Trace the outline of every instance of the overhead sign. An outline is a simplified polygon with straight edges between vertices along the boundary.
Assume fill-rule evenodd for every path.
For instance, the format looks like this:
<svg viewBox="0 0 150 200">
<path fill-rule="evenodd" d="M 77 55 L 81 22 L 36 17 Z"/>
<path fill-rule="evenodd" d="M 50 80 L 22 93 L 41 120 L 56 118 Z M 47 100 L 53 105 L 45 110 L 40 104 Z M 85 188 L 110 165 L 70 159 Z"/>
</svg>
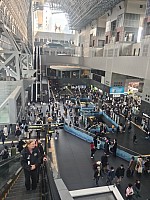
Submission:
<svg viewBox="0 0 150 200">
<path fill-rule="evenodd" d="M 124 94 L 124 87 L 111 87 L 110 90 L 110 94 Z"/>
</svg>

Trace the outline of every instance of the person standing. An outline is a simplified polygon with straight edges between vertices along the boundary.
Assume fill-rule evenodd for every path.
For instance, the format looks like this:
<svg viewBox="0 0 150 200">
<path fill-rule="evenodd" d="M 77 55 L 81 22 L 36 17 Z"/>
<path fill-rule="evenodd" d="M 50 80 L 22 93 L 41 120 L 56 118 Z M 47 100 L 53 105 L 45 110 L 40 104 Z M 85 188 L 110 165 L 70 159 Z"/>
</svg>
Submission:
<svg viewBox="0 0 150 200">
<path fill-rule="evenodd" d="M 45 154 L 42 144 L 40 140 L 36 140 L 35 143 L 35 148 L 37 148 L 40 154 L 39 155 L 39 164 L 37 168 L 37 182 L 39 182 L 39 177 L 41 165 L 43 164 L 43 159 L 44 161 Z"/>
<path fill-rule="evenodd" d="M 109 140 L 107 138 L 104 145 L 104 151 L 108 156 L 109 154 Z"/>
<path fill-rule="evenodd" d="M 117 139 L 114 139 L 113 144 L 112 151 L 113 149 L 113 156 L 116 157 L 117 145 Z"/>
<path fill-rule="evenodd" d="M 24 148 L 24 146 L 26 143 L 21 139 L 18 143 L 17 147 L 19 152 L 21 153 L 21 152 Z"/>
<path fill-rule="evenodd" d="M 134 193 L 133 186 L 130 182 L 128 185 L 128 186 L 125 191 L 126 195 L 125 193 L 126 197 L 126 200 L 132 200 L 133 198 Z"/>
<path fill-rule="evenodd" d="M 116 173 L 115 174 L 117 178 L 117 180 L 116 184 L 119 185 L 120 185 L 121 182 L 123 177 L 124 177 L 125 170 L 123 165 L 121 163 L 121 166 L 116 169 Z"/>
<path fill-rule="evenodd" d="M 35 190 L 37 187 L 37 170 L 40 163 L 40 161 L 41 157 L 38 149 L 36 148 L 35 147 L 35 140 L 30 140 L 27 142 L 27 146 L 22 150 L 21 155 L 21 164 L 24 170 L 25 178 L 25 182 L 26 190 L 30 190 L 30 178 L 32 181 L 32 190 Z"/>
<path fill-rule="evenodd" d="M 134 190 L 135 196 L 137 199 L 141 197 L 140 193 L 141 185 L 140 180 L 136 180 L 133 188 Z"/>
</svg>

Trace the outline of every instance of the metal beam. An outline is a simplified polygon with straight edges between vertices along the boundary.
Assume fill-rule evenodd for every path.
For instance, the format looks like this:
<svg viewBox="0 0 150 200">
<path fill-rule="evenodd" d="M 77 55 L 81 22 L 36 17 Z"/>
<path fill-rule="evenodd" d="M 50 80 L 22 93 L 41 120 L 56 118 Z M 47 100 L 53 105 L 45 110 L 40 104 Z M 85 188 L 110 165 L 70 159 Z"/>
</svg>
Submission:
<svg viewBox="0 0 150 200">
<path fill-rule="evenodd" d="M 116 5 L 122 1 L 125 1 L 123 0 L 46 0 L 51 4 L 59 4 L 63 11 L 67 13 L 69 17 L 69 23 L 72 28 L 78 30 L 83 27 L 90 23 L 95 19 L 104 15 L 105 13 L 106 12 L 111 9 Z"/>
</svg>

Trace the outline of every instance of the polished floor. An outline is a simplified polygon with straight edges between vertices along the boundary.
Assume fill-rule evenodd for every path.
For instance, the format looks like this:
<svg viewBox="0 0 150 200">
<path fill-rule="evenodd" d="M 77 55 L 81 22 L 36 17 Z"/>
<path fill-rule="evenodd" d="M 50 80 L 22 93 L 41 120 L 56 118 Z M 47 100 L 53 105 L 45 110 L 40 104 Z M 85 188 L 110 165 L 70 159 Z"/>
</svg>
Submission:
<svg viewBox="0 0 150 200">
<path fill-rule="evenodd" d="M 103 150 L 98 150 L 95 154 L 95 159 L 91 159 L 90 156 L 90 148 L 89 143 L 86 142 L 61 130 L 58 132 L 60 132 L 59 139 L 55 142 L 58 165 L 60 175 L 67 187 L 70 191 L 80 189 L 95 187 L 95 182 L 93 179 L 93 173 L 92 164 L 96 161 L 100 160 L 100 159 L 103 154 Z M 137 177 L 136 173 L 134 177 L 135 178 L 127 178 L 126 175 L 123 179 L 121 184 L 118 188 L 122 195 L 124 197 L 125 190 L 128 184 L 129 183 L 130 183 L 134 184 L 135 180 L 139 178 L 140 178 L 141 182 L 141 190 L 142 200 L 147 200 L 150 196 L 149 189 L 150 175 L 146 176 L 147 175 L 142 175 L 141 177 Z M 123 164 L 126 170 L 128 167 L 128 162 L 125 161 L 119 158 L 115 158 L 111 155 L 110 157 L 109 155 L 109 165 L 114 167 L 115 169 L 122 164 Z M 99 186 L 102 186 L 106 185 L 106 178 L 104 174 L 104 178 L 99 180 Z M 123 138 L 125 136 L 122 136 L 122 140 Z"/>
</svg>

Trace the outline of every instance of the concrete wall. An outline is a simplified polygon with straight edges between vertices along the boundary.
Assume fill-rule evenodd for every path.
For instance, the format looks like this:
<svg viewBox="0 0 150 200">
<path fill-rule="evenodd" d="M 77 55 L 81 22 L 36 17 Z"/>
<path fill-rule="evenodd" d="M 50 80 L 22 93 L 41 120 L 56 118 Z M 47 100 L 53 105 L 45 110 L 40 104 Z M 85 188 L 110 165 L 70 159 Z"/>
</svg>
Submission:
<svg viewBox="0 0 150 200">
<path fill-rule="evenodd" d="M 139 1 L 141 2 L 137 1 L 135 4 L 135 1 L 131 0 L 129 0 L 127 1 L 127 5 L 126 12 L 128 13 L 141 14 L 145 13 L 146 7 L 146 1 Z M 143 5 L 143 8 L 140 8 L 140 5 Z"/>
<path fill-rule="evenodd" d="M 70 64 L 75 65 L 79 65 L 79 57 L 63 56 L 55 56 L 45 55 L 41 55 L 42 66 L 44 65 L 49 66 L 54 64 L 57 65 L 70 65 L 68 64 L 72 65 Z"/>
<path fill-rule="evenodd" d="M 111 71 L 111 72 L 120 74 L 132 76 L 140 78 L 144 78 L 146 74 L 147 66 L 149 62 L 147 57 L 143 57 L 125 56 L 119 56 L 121 57 L 107 58 L 109 57 L 97 58 L 96 57 L 90 58 L 84 58 L 84 64 L 85 66 L 106 71 Z"/>
<path fill-rule="evenodd" d="M 130 56 L 110 57 L 101 57 L 81 58 L 77 57 L 61 56 L 52 56 L 42 55 L 42 66 L 59 65 L 80 65 L 91 68 L 103 70 L 107 72 L 112 72 L 114 73 L 126 75 L 141 78 L 145 78 L 146 76 L 149 80 L 150 78 L 150 69 L 146 67 L 149 66 L 149 61 L 148 57 L 140 57 Z"/>
</svg>

